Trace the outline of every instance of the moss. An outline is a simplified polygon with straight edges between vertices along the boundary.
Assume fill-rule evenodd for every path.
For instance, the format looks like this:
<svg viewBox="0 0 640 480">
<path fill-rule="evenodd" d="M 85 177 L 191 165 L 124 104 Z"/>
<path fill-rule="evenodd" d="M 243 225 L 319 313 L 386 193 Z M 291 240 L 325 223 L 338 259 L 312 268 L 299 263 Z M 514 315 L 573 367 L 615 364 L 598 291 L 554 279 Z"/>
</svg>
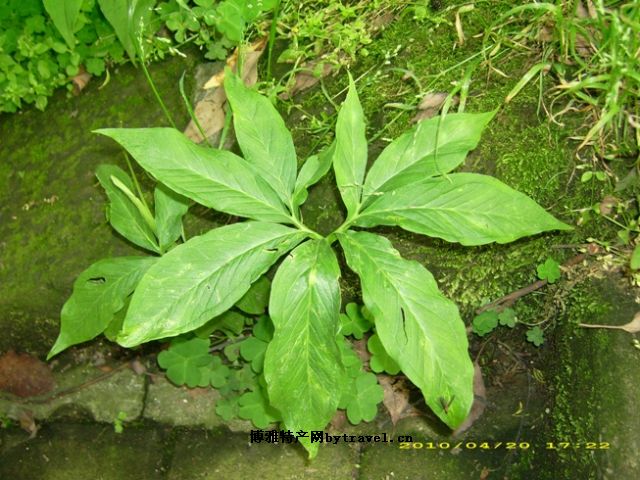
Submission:
<svg viewBox="0 0 640 480">
<path fill-rule="evenodd" d="M 5 115 L 0 118 L 3 140 L 0 146 L 3 167 L 0 171 L 0 218 L 4 219 L 0 227 L 0 327 L 5 333 L 0 341 L 0 351 L 10 348 L 25 349 L 42 355 L 55 337 L 60 308 L 70 292 L 75 277 L 93 262 L 108 255 L 139 255 L 143 252 L 130 245 L 111 230 L 105 219 L 104 211 L 105 199 L 94 177 L 95 167 L 101 163 L 117 163 L 124 167 L 122 154 L 114 143 L 90 132 L 95 128 L 110 126 L 142 127 L 162 125 L 165 121 L 140 71 L 123 66 L 103 89 L 96 83 L 91 84 L 78 97 L 68 98 L 62 92 L 53 98 L 45 114 L 30 109 L 15 115 Z M 186 123 L 186 116 L 177 89 L 177 82 L 183 70 L 192 68 L 195 60 L 176 58 L 153 67 L 152 74 L 162 71 L 156 81 L 179 126 Z M 203 221 L 196 217 L 187 222 L 197 230 Z"/>
</svg>

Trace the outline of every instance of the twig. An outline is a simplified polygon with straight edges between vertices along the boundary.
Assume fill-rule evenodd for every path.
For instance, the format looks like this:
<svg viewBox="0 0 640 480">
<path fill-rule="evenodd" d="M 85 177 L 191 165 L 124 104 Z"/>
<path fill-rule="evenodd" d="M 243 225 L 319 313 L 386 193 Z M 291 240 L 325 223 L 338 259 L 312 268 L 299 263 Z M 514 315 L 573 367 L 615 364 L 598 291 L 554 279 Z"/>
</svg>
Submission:
<svg viewBox="0 0 640 480">
<path fill-rule="evenodd" d="M 105 380 L 131 364 L 127 361 L 116 367 L 112 370 L 104 373 L 77 385 L 53 392 L 47 395 L 35 398 L 19 398 L 14 401 L 17 403 L 23 403 L 42 404 L 47 403 L 55 399 L 75 393 L 85 388 Z"/>
<path fill-rule="evenodd" d="M 511 306 L 520 298 L 539 289 L 548 284 L 548 280 L 539 280 L 527 286 L 513 292 L 483 306 L 476 310 L 476 313 L 479 314 L 485 311 L 499 308 L 503 309 Z M 572 258 L 562 265 L 563 268 L 569 268 L 583 261 L 588 255 L 584 253 L 582 253 Z"/>
</svg>

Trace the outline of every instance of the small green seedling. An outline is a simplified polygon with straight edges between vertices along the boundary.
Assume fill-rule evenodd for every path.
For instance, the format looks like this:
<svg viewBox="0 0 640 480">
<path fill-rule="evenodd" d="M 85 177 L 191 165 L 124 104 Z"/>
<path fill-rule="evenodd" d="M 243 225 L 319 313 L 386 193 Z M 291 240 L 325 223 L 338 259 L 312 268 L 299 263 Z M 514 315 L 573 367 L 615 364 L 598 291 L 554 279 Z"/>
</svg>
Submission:
<svg viewBox="0 0 640 480">
<path fill-rule="evenodd" d="M 538 278 L 542 280 L 546 280 L 550 284 L 555 283 L 561 276 L 560 264 L 552 258 L 548 257 L 544 263 L 537 266 L 537 272 Z"/>
</svg>

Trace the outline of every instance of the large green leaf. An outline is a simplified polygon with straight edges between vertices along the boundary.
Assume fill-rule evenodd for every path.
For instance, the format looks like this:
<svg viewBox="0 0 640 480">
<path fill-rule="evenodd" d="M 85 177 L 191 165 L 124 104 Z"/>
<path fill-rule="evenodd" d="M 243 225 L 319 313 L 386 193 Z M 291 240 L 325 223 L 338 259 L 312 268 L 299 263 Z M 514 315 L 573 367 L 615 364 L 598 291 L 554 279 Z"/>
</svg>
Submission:
<svg viewBox="0 0 640 480">
<path fill-rule="evenodd" d="M 325 240 L 313 240 L 302 244 L 289 254 L 276 273 L 272 286 L 270 302 L 270 314 L 275 327 L 274 336 L 267 349 L 264 368 L 271 404 L 282 412 L 286 428 L 293 431 L 323 430 L 331 419 L 337 409 L 346 381 L 346 376 L 336 338 L 339 329 L 340 295 L 339 279 L 340 271 L 334 252 Z M 312 458 L 317 454 L 318 443 L 311 444 L 308 437 L 299 439 Z"/>
<path fill-rule="evenodd" d="M 182 218 L 186 213 L 189 207 L 189 200 L 185 197 L 173 191 L 162 184 L 158 184 L 154 191 L 154 197 L 155 219 L 160 247 L 164 251 L 176 241 L 182 233 Z"/>
<path fill-rule="evenodd" d="M 286 222 L 290 221 L 290 217 L 277 195 L 262 178 L 258 177 L 246 161 L 230 152 L 197 145 L 177 130 L 169 128 L 150 128 L 146 129 L 103 129 L 96 132 L 112 138 L 122 145 L 141 165 L 169 188 L 206 206 L 229 214 L 252 218 L 259 221 Z"/>
<path fill-rule="evenodd" d="M 308 188 L 316 183 L 327 173 L 330 168 L 335 148 L 335 143 L 333 143 L 318 155 L 314 155 L 308 158 L 303 165 L 297 177 L 295 185 L 292 203 L 294 209 L 298 208 L 306 201 L 308 194 Z"/>
<path fill-rule="evenodd" d="M 364 303 L 375 319 L 376 331 L 385 349 L 411 381 L 420 388 L 428 405 L 441 420 L 453 429 L 462 423 L 469 412 L 473 399 L 473 366 L 467 350 L 468 344 L 464 323 L 460 319 L 456 305 L 441 294 L 431 273 L 417 262 L 403 259 L 386 238 L 365 232 L 349 232 L 338 235 L 350 268 L 359 275 L 362 287 Z"/>
<path fill-rule="evenodd" d="M 152 340 L 176 335 L 196 329 L 235 304 L 261 275 L 284 253 L 292 248 L 304 238 L 303 232 L 275 224 L 259 222 L 243 222 L 219 228 L 198 237 L 194 237 L 164 254 L 142 279 L 132 298 L 118 341 L 123 346 L 130 347 Z"/>
<path fill-rule="evenodd" d="M 233 119 L 236 138 L 247 162 L 251 164 L 260 175 L 271 184 L 285 204 L 289 204 L 296 180 L 297 158 L 291 135 L 280 115 L 268 99 L 257 92 L 245 86 L 240 78 L 227 69 L 225 73 L 225 91 L 233 110 Z"/>
<path fill-rule="evenodd" d="M 48 356 L 50 358 L 72 345 L 84 342 L 94 338 L 105 330 L 114 317 L 116 313 L 124 307 L 126 298 L 133 292 L 140 279 L 156 260 L 156 257 L 115 257 L 97 262 L 81 273 L 74 283 L 73 292 L 71 296 L 64 305 L 61 312 L 61 326 L 60 333 Z"/>
<path fill-rule="evenodd" d="M 155 4 L 155 0 L 98 0 L 99 5 L 102 12 L 114 29 L 119 40 L 125 49 L 131 60 L 135 62 L 137 55 L 137 45 L 143 32 L 145 27 L 149 25 Z"/>
<path fill-rule="evenodd" d="M 82 4 L 84 0 L 43 0 L 44 7 L 51 18 L 55 26 L 62 36 L 70 49 L 75 49 L 75 39 L 74 34 L 76 29 L 76 25 Z"/>
<path fill-rule="evenodd" d="M 525 195 L 512 189 L 493 177 L 468 173 L 458 173 L 444 177 L 423 179 L 383 194 L 364 210 L 356 224 L 360 226 L 397 225 L 410 231 L 467 245 L 479 245 L 493 242 L 506 243 L 522 237 L 550 230 L 566 230 L 572 228 L 553 217 L 534 201 Z"/>
<path fill-rule="evenodd" d="M 465 160 L 468 152 L 477 146 L 482 132 L 496 112 L 478 114 L 466 113 L 452 113 L 442 117 L 436 117 L 422 121 L 388 145 L 377 158 L 367 175 L 363 189 L 363 203 L 367 204 L 381 192 L 389 191 L 416 180 L 447 173 L 455 168 Z"/>
<path fill-rule="evenodd" d="M 114 184 L 113 177 L 131 192 L 135 190 L 130 177 L 120 168 L 114 165 L 102 164 L 97 168 L 96 175 L 100 183 L 103 187 L 110 201 L 108 212 L 108 219 L 115 230 L 134 244 L 156 253 L 160 253 L 160 249 L 157 243 L 155 235 L 149 224 L 144 218 L 140 211 L 123 190 Z"/>
<path fill-rule="evenodd" d="M 363 112 L 353 80 L 350 76 L 350 83 L 347 96 L 338 114 L 336 127 L 335 148 L 333 156 L 333 164 L 337 185 L 349 216 L 353 216 L 360 206 L 362 187 L 366 165 L 368 149 L 365 134 L 365 122 Z"/>
</svg>

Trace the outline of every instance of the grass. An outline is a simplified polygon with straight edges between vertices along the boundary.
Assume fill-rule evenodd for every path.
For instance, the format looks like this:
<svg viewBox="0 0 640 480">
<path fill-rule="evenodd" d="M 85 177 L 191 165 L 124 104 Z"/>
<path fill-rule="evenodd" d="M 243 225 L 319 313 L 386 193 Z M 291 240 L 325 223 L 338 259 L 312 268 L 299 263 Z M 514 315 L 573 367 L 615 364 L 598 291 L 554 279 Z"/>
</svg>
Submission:
<svg viewBox="0 0 640 480">
<path fill-rule="evenodd" d="M 640 95 L 640 1 L 611 2 L 585 0 L 587 1 L 557 1 L 553 3 L 531 3 L 512 8 L 498 18 L 484 36 L 485 49 L 490 53 L 484 58 L 492 69 L 492 58 L 505 49 L 525 53 L 538 60 L 525 75 L 506 100 L 517 94 L 524 85 L 535 78 L 549 73 L 553 75 L 556 84 L 541 96 L 541 104 L 553 122 L 560 123 L 564 113 L 575 111 L 583 113 L 586 120 L 575 138 L 580 141 L 577 151 L 591 145 L 602 159 L 635 157 L 639 161 L 640 129 L 640 107 L 637 99 Z"/>
</svg>

